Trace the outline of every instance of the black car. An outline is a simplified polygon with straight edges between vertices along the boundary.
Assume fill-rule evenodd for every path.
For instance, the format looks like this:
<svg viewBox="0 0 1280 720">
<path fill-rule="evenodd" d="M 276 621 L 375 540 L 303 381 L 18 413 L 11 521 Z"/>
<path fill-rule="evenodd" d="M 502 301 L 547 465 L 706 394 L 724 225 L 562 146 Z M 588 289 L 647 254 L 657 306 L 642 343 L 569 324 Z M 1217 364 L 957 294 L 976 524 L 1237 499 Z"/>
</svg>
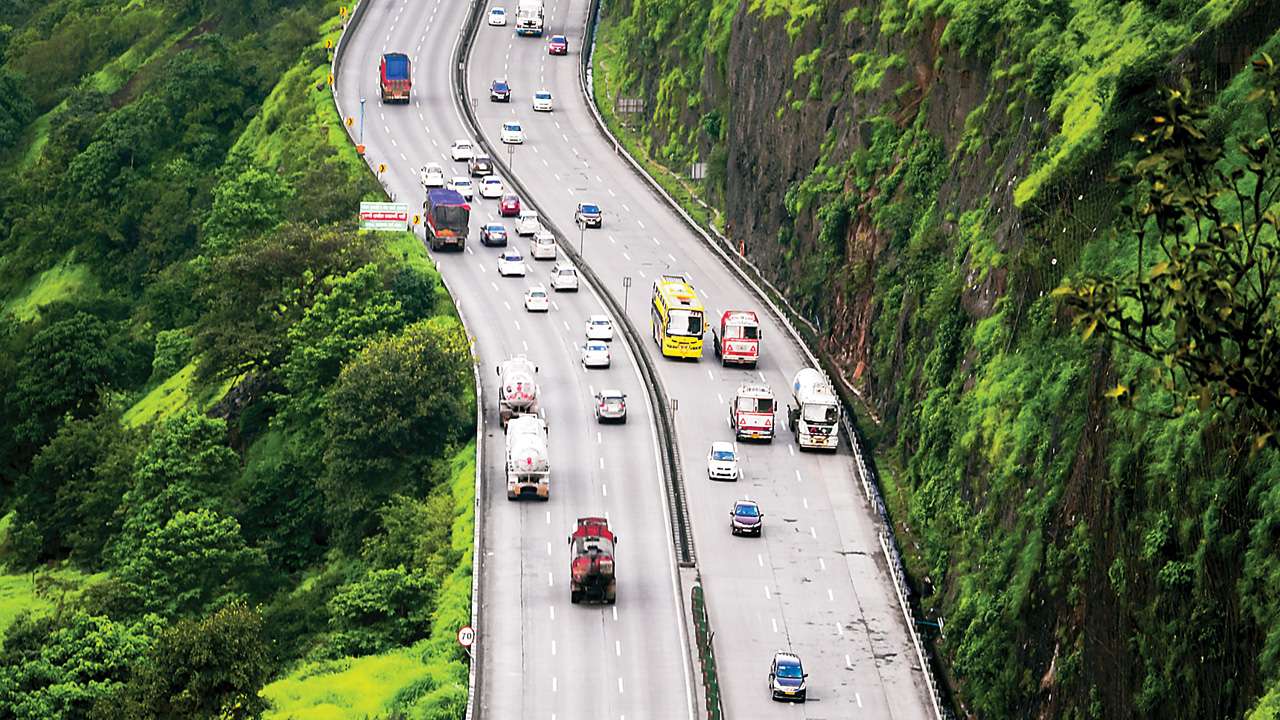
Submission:
<svg viewBox="0 0 1280 720">
<path fill-rule="evenodd" d="M 482 226 L 481 231 L 480 238 L 482 245 L 489 246 L 506 246 L 508 242 L 507 231 L 504 225 L 497 223 L 490 223 Z"/>
<path fill-rule="evenodd" d="M 598 228 L 602 227 L 602 212 L 598 205 L 584 202 L 578 204 L 574 221 L 586 227 L 591 227 Z"/>
<path fill-rule="evenodd" d="M 800 658 L 791 652 L 775 652 L 769 673 L 769 686 L 772 699 L 805 702 L 807 693 L 806 682 L 807 675 L 803 670 Z"/>
<path fill-rule="evenodd" d="M 469 172 L 472 177 L 481 177 L 493 174 L 493 165 L 490 156 L 479 154 L 471 158 L 468 162 L 468 166 Z"/>
<path fill-rule="evenodd" d="M 490 93 L 491 102 L 510 102 L 511 92 L 509 83 L 505 80 L 493 80 L 491 84 Z"/>
</svg>

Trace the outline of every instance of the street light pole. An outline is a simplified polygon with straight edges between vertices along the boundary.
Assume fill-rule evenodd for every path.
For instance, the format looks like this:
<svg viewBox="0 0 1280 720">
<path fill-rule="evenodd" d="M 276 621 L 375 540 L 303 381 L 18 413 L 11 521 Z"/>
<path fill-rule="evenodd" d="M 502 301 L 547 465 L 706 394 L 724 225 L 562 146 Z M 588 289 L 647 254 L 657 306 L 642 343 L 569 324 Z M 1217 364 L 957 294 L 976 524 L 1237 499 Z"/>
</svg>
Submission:
<svg viewBox="0 0 1280 720">
<path fill-rule="evenodd" d="M 579 228 L 580 234 L 579 255 L 583 257 L 583 249 L 585 225 L 583 222 L 579 221 L 577 223 Z"/>
<path fill-rule="evenodd" d="M 629 289 L 632 283 L 632 279 L 631 276 L 623 276 L 624 298 L 624 316 L 627 312 L 627 307 L 629 296 Z"/>
<path fill-rule="evenodd" d="M 363 145 L 363 136 L 364 122 L 366 98 L 361 97 L 360 102 L 360 129 L 359 134 L 360 136 L 358 144 Z"/>
</svg>

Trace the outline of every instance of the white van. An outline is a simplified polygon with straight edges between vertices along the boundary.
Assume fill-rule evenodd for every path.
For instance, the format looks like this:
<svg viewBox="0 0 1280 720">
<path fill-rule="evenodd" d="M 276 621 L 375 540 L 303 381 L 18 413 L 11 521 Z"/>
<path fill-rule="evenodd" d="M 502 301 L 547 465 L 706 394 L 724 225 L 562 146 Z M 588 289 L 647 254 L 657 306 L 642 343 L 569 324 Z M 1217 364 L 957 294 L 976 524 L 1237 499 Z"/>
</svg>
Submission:
<svg viewBox="0 0 1280 720">
<path fill-rule="evenodd" d="M 536 231 L 531 241 L 530 256 L 536 260 L 555 260 L 557 257 L 557 248 L 554 236 L 544 228 Z"/>
<path fill-rule="evenodd" d="M 554 291 L 572 291 L 577 292 L 579 288 L 579 278 L 575 267 L 568 263 L 561 261 L 554 266 L 551 272 L 551 286 Z"/>
</svg>

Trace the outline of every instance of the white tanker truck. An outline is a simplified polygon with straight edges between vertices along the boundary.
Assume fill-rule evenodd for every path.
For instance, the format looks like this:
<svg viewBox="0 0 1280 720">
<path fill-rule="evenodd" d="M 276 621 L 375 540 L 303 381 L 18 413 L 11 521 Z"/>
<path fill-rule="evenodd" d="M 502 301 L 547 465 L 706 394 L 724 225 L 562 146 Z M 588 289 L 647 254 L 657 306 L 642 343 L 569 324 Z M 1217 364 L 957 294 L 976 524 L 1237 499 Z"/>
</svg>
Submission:
<svg viewBox="0 0 1280 720">
<path fill-rule="evenodd" d="M 839 441 L 840 404 L 833 387 L 825 375 L 813 368 L 803 368 L 795 375 L 792 385 L 793 404 L 788 408 L 788 425 L 794 433 L 801 448 L 817 448 L 837 450 Z"/>
<path fill-rule="evenodd" d="M 549 480 L 550 468 L 548 452 L 546 423 L 543 419 L 532 415 L 520 415 L 510 419 L 507 426 L 506 447 L 507 496 L 509 500 L 531 497 L 544 501 L 549 500 Z"/>
<path fill-rule="evenodd" d="M 505 429 L 513 417 L 521 415 L 537 415 L 539 411 L 539 389 L 534 377 L 539 368 L 523 355 L 515 355 L 499 364 L 496 369 L 500 379 L 498 391 L 498 403 L 501 423 Z"/>
</svg>

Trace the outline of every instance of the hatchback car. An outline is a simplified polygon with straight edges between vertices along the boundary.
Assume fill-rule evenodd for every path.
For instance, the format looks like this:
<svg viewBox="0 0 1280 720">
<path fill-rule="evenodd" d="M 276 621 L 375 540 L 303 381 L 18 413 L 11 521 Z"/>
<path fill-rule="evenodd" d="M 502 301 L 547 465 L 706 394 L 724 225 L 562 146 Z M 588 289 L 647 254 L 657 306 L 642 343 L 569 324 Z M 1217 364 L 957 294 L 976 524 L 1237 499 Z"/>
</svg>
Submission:
<svg viewBox="0 0 1280 720">
<path fill-rule="evenodd" d="M 775 700 L 786 700 L 804 702 L 806 698 L 806 684 L 807 674 L 803 672 L 802 664 L 799 657 L 792 653 L 779 651 L 775 653 L 769 671 L 768 681 L 771 697 Z"/>
<path fill-rule="evenodd" d="M 549 112 L 553 111 L 553 103 L 551 91 L 546 90 L 539 90 L 534 93 L 533 97 L 532 108 L 534 111 Z"/>
<path fill-rule="evenodd" d="M 490 157 L 484 154 L 477 154 L 468 161 L 468 168 L 469 174 L 473 177 L 483 177 L 493 174 L 493 163 Z"/>
<path fill-rule="evenodd" d="M 527 271 L 523 256 L 517 251 L 513 249 L 508 249 L 499 256 L 497 263 L 497 270 L 499 275 L 504 277 L 511 276 L 525 276 Z"/>
<path fill-rule="evenodd" d="M 525 309 L 530 312 L 549 312 L 550 307 L 549 298 L 549 294 L 545 286 L 538 284 L 527 288 L 524 298 Z"/>
<path fill-rule="evenodd" d="M 530 244 L 530 254 L 533 259 L 538 260 L 556 260 L 558 252 L 554 236 L 548 230 L 542 229 L 534 234 Z"/>
<path fill-rule="evenodd" d="M 764 516 L 756 502 L 749 500 L 740 500 L 735 502 L 730 512 L 731 521 L 730 523 L 731 535 L 754 535 L 758 537 L 762 534 L 763 520 Z"/>
<path fill-rule="evenodd" d="M 627 418 L 626 409 L 626 394 L 616 389 L 605 389 L 595 394 L 595 416 L 598 422 L 603 423 L 611 421 L 626 423 Z"/>
<path fill-rule="evenodd" d="M 469 201 L 474 198 L 474 186 L 473 182 L 469 177 L 461 176 L 455 176 L 447 183 L 446 187 L 457 192 Z"/>
<path fill-rule="evenodd" d="M 568 49 L 568 45 L 567 38 L 562 35 L 553 35 L 550 39 L 548 45 L 548 51 L 550 55 L 567 55 Z"/>
<path fill-rule="evenodd" d="M 613 327 L 611 321 L 607 316 L 600 314 L 593 314 L 588 317 L 585 324 L 586 337 L 590 340 L 612 341 L 613 337 Z"/>
<path fill-rule="evenodd" d="M 520 214 L 521 205 L 519 197 L 514 194 L 509 193 L 502 196 L 499 207 L 499 215 L 505 217 L 514 217 Z"/>
<path fill-rule="evenodd" d="M 507 18 L 504 7 L 495 7 L 490 10 L 488 17 L 488 25 L 498 27 L 506 26 L 507 22 Z"/>
<path fill-rule="evenodd" d="M 602 227 L 602 212 L 599 206 L 593 203 L 585 202 L 578 203 L 575 215 L 575 222 L 585 227 L 589 227 L 598 228 Z"/>
<path fill-rule="evenodd" d="M 579 280 L 576 268 L 566 263 L 559 263 L 552 269 L 551 278 L 551 286 L 554 291 L 573 291 L 575 292 L 579 290 Z"/>
<path fill-rule="evenodd" d="M 501 197 L 505 189 L 502 180 L 494 176 L 490 175 L 482 179 L 479 184 L 478 193 L 482 198 L 489 199 L 495 199 Z"/>
<path fill-rule="evenodd" d="M 490 91 L 490 98 L 492 102 L 509 102 L 511 98 L 511 89 L 509 83 L 505 80 L 496 79 L 491 82 Z"/>
<path fill-rule="evenodd" d="M 506 246 L 508 243 L 508 237 L 506 227 L 499 223 L 488 223 L 481 226 L 480 240 L 483 246 Z"/>
<path fill-rule="evenodd" d="M 537 211 L 527 209 L 518 211 L 518 217 L 515 223 L 515 228 L 517 235 L 524 236 L 529 235 L 533 235 L 538 231 L 543 229 Z"/>
<path fill-rule="evenodd" d="M 595 367 L 608 368 L 611 364 L 611 354 L 608 344 L 601 341 L 592 340 L 585 343 L 582 347 L 582 352 L 581 361 L 583 366 L 589 368 Z"/>
<path fill-rule="evenodd" d="M 446 177 L 443 169 L 439 163 L 428 163 L 421 168 L 419 173 L 420 183 L 424 188 L 439 187 L 443 187 L 446 183 Z"/>
<path fill-rule="evenodd" d="M 520 144 L 524 143 L 525 139 L 521 124 L 517 121 L 506 121 L 502 123 L 501 136 L 501 141 L 506 144 Z"/>
<path fill-rule="evenodd" d="M 709 478 L 735 481 L 739 479 L 739 470 L 738 457 L 733 443 L 722 441 L 712 442 L 707 459 L 707 469 Z"/>
<path fill-rule="evenodd" d="M 471 159 L 475 154 L 475 149 L 473 144 L 470 140 L 462 139 L 458 139 L 453 142 L 450 148 L 450 156 L 455 161 L 463 161 Z"/>
</svg>

